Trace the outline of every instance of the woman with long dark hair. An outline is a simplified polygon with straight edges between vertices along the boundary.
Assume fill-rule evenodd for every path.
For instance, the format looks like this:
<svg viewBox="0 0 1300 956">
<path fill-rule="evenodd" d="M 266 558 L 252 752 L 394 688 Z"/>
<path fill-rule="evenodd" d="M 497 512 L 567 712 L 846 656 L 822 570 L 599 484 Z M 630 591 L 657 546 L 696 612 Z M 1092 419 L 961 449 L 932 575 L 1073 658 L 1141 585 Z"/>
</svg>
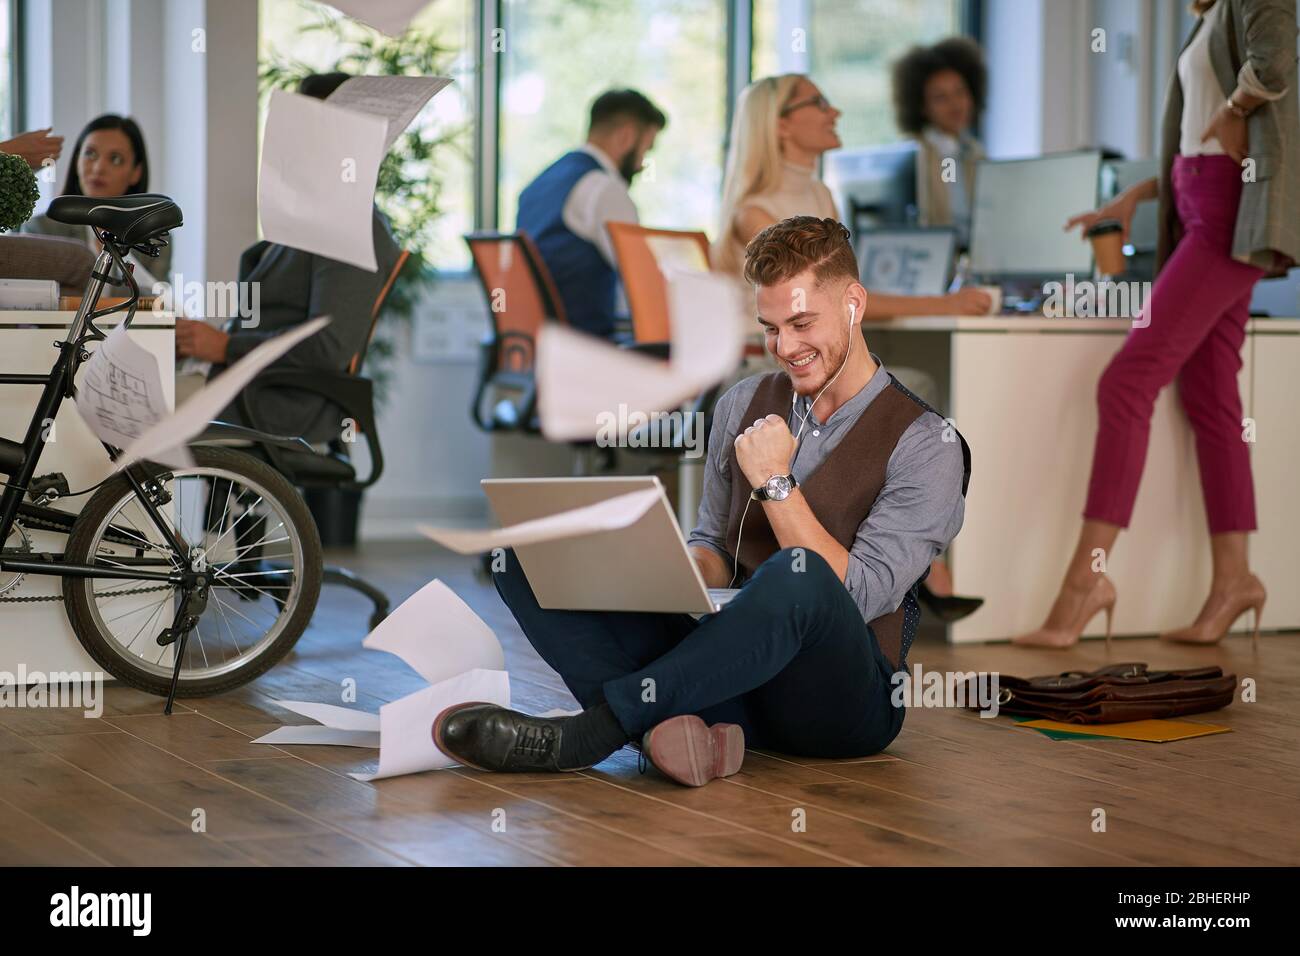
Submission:
<svg viewBox="0 0 1300 956">
<path fill-rule="evenodd" d="M 81 195 L 98 198 L 109 198 L 149 192 L 149 165 L 144 139 L 138 125 L 133 119 L 113 114 L 104 114 L 94 119 L 85 126 L 77 138 L 62 195 Z M 70 238 L 83 242 L 97 252 L 100 246 L 90 228 L 55 222 L 42 215 L 35 217 L 23 226 L 24 232 Z M 158 258 L 137 259 L 133 254 L 130 258 L 136 264 L 136 279 L 143 292 L 148 292 L 155 278 L 165 279 L 170 273 L 171 247 L 163 247 Z"/>
</svg>

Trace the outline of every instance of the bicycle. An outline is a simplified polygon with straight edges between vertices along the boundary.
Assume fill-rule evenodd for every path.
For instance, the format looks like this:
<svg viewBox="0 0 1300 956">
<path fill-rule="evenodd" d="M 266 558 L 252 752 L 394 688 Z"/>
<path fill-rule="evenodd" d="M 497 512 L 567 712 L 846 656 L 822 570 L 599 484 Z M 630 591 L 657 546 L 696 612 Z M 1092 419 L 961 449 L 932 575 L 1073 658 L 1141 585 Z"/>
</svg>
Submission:
<svg viewBox="0 0 1300 956">
<path fill-rule="evenodd" d="M 182 212 L 166 195 L 140 194 L 105 200 L 70 195 L 53 199 L 46 215 L 58 222 L 90 226 L 102 245 L 66 340 L 55 343 L 59 353 L 49 374 L 0 374 L 0 384 L 43 387 L 23 442 L 0 438 L 0 615 L 4 602 L 60 599 L 12 596 L 28 574 L 62 577 L 62 601 L 77 639 L 98 665 L 126 684 L 167 698 L 165 712 L 170 714 L 176 697 L 204 696 L 234 689 L 262 675 L 290 651 L 314 614 L 322 579 L 322 555 L 317 527 L 300 494 L 281 474 L 251 454 L 212 443 L 234 436 L 283 444 L 288 440 L 219 423 L 188 446 L 194 467 L 174 468 L 137 461 L 91 488 L 72 493 L 61 474 L 34 477 L 53 421 L 63 401 L 74 396 L 77 371 L 90 357 L 86 344 L 107 338 L 95 321 L 125 311 L 122 324 L 129 328 L 139 301 L 139 288 L 124 259 L 131 251 L 154 257 L 183 220 Z M 31 547 L 31 530 L 66 535 L 64 551 L 38 553 Z M 96 310 L 102 291 L 122 275 L 131 294 L 123 303 Z M 57 499 L 92 494 L 78 514 L 50 506 Z M 111 462 L 123 451 L 101 441 Z"/>
</svg>

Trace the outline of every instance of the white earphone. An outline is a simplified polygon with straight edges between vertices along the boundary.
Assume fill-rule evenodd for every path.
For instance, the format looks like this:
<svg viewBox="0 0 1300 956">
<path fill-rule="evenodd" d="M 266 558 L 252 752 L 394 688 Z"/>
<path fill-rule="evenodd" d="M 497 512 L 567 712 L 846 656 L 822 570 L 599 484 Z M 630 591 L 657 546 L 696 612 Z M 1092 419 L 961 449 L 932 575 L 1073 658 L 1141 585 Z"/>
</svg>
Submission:
<svg viewBox="0 0 1300 956">
<path fill-rule="evenodd" d="M 847 365 L 852 349 L 852 329 L 856 316 L 856 305 L 850 301 L 849 305 L 848 342 L 844 358 L 839 369 L 819 392 L 810 405 L 806 414 L 801 416 L 797 411 L 798 392 L 792 393 L 792 414 L 800 420 L 800 425 L 795 437 L 797 443 L 809 416 L 812 414 L 813 409 L 824 393 L 835 381 Z"/>
<path fill-rule="evenodd" d="M 849 303 L 849 340 L 844 359 L 836 373 L 818 393 L 809 406 L 808 411 L 805 415 L 800 415 L 797 411 L 798 392 L 792 393 L 792 415 L 800 419 L 800 425 L 795 437 L 796 447 L 795 456 L 797 456 L 799 438 L 817 402 L 843 371 L 846 366 L 852 350 L 852 327 L 856 317 L 856 307 L 854 303 Z M 745 520 L 752 498 L 749 498 L 746 502 L 738 530 L 735 556 L 733 560 L 733 575 L 728 584 L 728 589 L 733 585 L 738 574 L 739 553 Z"/>
</svg>

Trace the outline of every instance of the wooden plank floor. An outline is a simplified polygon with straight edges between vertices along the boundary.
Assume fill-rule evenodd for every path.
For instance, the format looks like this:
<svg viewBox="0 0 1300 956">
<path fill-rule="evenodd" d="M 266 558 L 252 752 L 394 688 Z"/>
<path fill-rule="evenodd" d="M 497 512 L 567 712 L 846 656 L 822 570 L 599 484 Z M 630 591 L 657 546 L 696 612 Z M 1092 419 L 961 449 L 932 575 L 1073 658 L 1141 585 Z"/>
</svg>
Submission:
<svg viewBox="0 0 1300 956">
<path fill-rule="evenodd" d="M 251 745 L 250 740 L 297 717 L 272 703 L 275 698 L 338 702 L 343 680 L 356 680 L 359 706 L 372 710 L 423 685 L 421 679 L 390 655 L 361 649 L 369 608 L 353 593 L 327 587 L 315 621 L 288 659 L 255 684 L 221 697 L 183 702 L 171 718 L 161 715 L 161 700 L 122 687 L 108 687 L 103 717 L 88 720 L 78 711 L 0 709 L 0 864 L 129 865 L 707 865 L 1295 865 L 1300 862 L 1300 835 L 1293 821 L 1300 784 L 1300 646 L 1297 635 L 1264 635 L 1257 651 L 1240 635 L 1215 648 L 1172 648 L 1151 639 L 1116 641 L 1109 656 L 1100 641 L 1059 653 L 999 645 L 953 648 L 933 639 L 919 641 L 911 660 L 930 670 L 996 670 L 1023 675 L 1096 667 L 1107 661 L 1145 660 L 1157 667 L 1217 663 L 1258 683 L 1258 701 L 1194 719 L 1231 725 L 1233 733 L 1162 745 L 1122 741 L 1053 741 L 1010 720 L 947 710 L 911 709 L 900 737 L 882 755 L 858 761 L 825 761 L 749 751 L 742 773 L 699 789 L 682 788 L 639 768 L 636 752 L 626 749 L 591 771 L 569 775 L 489 775 L 457 769 L 360 784 L 346 773 L 374 767 L 375 752 L 348 748 Z M 557 676 L 536 657 L 491 589 L 474 581 L 468 561 L 437 556 L 430 545 L 377 545 L 340 560 L 385 588 L 396 603 L 439 575 L 471 604 L 503 639 L 516 703 L 526 709 L 574 706 Z M 1106 832 L 1092 830 L 1096 809 L 1105 810 Z M 200 808 L 206 828 L 192 826 Z"/>
</svg>

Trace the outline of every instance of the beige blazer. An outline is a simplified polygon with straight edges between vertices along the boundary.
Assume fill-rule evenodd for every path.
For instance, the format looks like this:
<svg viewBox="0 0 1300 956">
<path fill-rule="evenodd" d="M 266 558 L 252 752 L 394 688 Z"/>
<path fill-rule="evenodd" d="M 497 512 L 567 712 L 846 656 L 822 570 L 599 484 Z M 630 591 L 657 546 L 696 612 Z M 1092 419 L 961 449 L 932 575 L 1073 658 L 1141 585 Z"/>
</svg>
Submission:
<svg viewBox="0 0 1300 956">
<path fill-rule="evenodd" d="M 1270 275 L 1280 275 L 1300 259 L 1300 101 L 1297 97 L 1296 37 L 1297 25 L 1295 0 L 1218 0 L 1191 31 L 1183 50 L 1200 29 L 1210 29 L 1209 57 L 1225 99 L 1236 89 L 1238 75 L 1248 62 L 1259 82 L 1270 91 L 1286 89 L 1284 96 L 1261 105 L 1248 117 L 1249 158 L 1254 161 L 1254 179 L 1244 182 L 1233 239 L 1232 257 L 1265 269 Z M 1174 158 L 1178 151 L 1183 103 L 1182 87 L 1175 69 L 1167 91 L 1162 128 L 1159 194 L 1157 268 L 1166 261 L 1183 232 L 1174 201 L 1171 178 Z"/>
</svg>

